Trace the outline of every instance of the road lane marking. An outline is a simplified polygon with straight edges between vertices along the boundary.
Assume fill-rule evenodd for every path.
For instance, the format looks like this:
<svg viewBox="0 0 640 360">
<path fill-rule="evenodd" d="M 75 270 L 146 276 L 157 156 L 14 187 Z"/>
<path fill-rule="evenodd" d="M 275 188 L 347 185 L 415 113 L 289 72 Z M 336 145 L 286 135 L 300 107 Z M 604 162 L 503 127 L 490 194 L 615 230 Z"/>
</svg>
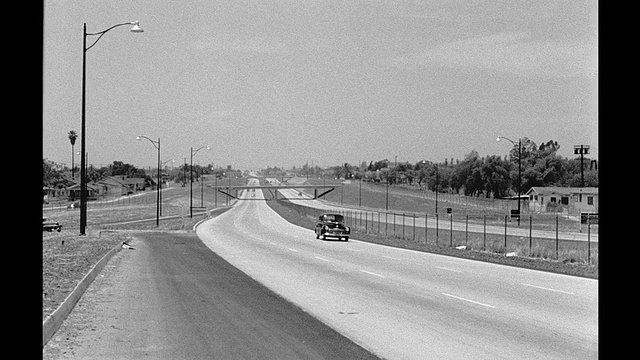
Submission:
<svg viewBox="0 0 640 360">
<path fill-rule="evenodd" d="M 376 276 L 383 278 L 385 278 L 385 276 L 372 272 L 360 269 L 359 271 L 361 271 L 361 272 Z"/>
<path fill-rule="evenodd" d="M 460 297 L 446 293 L 442 293 L 443 295 L 454 298 L 460 300 L 465 301 L 479 305 L 492 308 L 497 308 L 494 306 L 490 305 L 479 302 L 472 300 Z"/>
<path fill-rule="evenodd" d="M 549 291 L 558 292 L 571 295 L 574 295 L 574 293 L 556 289 L 548 288 L 534 285 L 523 283 L 522 285 L 531 287 L 545 290 Z"/>
<path fill-rule="evenodd" d="M 443 270 L 459 273 L 465 273 L 462 271 L 456 270 L 448 268 L 436 266 L 434 267 L 437 268 Z"/>
<path fill-rule="evenodd" d="M 294 252 L 298 252 L 298 250 L 291 248 L 286 248 L 289 250 Z"/>
<path fill-rule="evenodd" d="M 330 260 L 317 256 L 314 256 L 315 258 L 326 262 L 330 262 Z"/>
<path fill-rule="evenodd" d="M 388 259 L 396 260 L 400 260 L 402 259 L 398 258 L 387 256 L 381 256 Z"/>
</svg>

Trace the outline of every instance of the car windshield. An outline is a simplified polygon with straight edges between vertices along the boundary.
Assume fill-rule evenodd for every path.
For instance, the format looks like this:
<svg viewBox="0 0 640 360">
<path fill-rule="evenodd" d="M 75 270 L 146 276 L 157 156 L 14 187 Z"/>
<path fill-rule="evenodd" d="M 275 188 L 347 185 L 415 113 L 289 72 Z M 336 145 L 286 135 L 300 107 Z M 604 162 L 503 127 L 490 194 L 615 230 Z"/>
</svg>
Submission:
<svg viewBox="0 0 640 360">
<path fill-rule="evenodd" d="M 342 215 L 334 214 L 325 214 L 324 217 L 324 221 L 333 222 L 342 222 L 343 218 L 343 216 Z"/>
</svg>

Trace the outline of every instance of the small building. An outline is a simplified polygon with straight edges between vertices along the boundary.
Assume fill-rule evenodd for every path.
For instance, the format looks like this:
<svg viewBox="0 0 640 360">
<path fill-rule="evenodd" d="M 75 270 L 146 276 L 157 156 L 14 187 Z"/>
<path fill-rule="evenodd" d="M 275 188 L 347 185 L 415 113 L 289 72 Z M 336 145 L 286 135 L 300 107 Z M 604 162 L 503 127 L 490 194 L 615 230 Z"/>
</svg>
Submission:
<svg viewBox="0 0 640 360">
<path fill-rule="evenodd" d="M 80 198 L 81 191 L 80 190 L 81 184 L 76 184 L 67 188 L 68 194 L 68 200 L 73 201 Z M 86 184 L 87 190 L 87 200 L 96 200 L 99 193 L 99 189 L 95 185 L 91 184 Z"/>
<path fill-rule="evenodd" d="M 598 187 L 532 187 L 527 193 L 529 200 L 529 211 L 538 213 L 549 212 L 562 212 L 574 214 L 583 213 L 598 213 Z"/>
<path fill-rule="evenodd" d="M 96 182 L 96 186 L 100 188 L 100 194 L 104 196 L 110 195 L 115 196 L 120 196 L 130 194 L 134 194 L 145 189 L 146 185 L 145 178 L 130 178 L 123 175 L 116 175 L 114 176 L 108 176 Z"/>
</svg>

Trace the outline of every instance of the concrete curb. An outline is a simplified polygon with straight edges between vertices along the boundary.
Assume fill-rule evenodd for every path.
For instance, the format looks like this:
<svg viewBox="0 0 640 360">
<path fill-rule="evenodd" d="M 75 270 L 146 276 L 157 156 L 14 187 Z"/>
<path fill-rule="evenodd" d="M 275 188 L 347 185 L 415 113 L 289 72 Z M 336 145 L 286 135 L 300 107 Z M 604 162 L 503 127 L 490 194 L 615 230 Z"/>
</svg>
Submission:
<svg viewBox="0 0 640 360">
<path fill-rule="evenodd" d="M 102 257 L 84 277 L 58 308 L 43 321 L 43 349 L 46 344 L 60 327 L 64 321 L 73 309 L 86 290 L 96 277 L 104 268 L 113 255 L 122 249 L 122 245 L 118 244 Z"/>
</svg>

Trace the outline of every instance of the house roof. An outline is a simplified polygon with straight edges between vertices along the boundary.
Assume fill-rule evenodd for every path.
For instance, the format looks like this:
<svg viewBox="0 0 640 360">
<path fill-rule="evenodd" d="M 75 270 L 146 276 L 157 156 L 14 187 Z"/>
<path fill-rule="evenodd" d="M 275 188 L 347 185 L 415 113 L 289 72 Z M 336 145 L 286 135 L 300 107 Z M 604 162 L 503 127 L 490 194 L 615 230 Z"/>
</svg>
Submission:
<svg viewBox="0 0 640 360">
<path fill-rule="evenodd" d="M 97 188 L 95 184 L 91 184 L 87 183 L 86 185 L 88 190 L 97 190 Z M 67 190 L 73 190 L 80 189 L 81 184 L 75 184 L 75 185 L 68 187 Z"/>
<path fill-rule="evenodd" d="M 551 195 L 555 194 L 560 195 L 586 194 L 598 194 L 598 187 L 532 187 L 527 193 L 527 195 L 533 194 L 542 195 Z"/>
<path fill-rule="evenodd" d="M 108 176 L 104 178 L 99 180 L 98 183 L 114 185 L 119 185 L 121 186 L 133 184 L 144 184 L 146 179 L 142 178 L 129 178 L 121 175 L 117 175 L 115 176 Z"/>
</svg>

